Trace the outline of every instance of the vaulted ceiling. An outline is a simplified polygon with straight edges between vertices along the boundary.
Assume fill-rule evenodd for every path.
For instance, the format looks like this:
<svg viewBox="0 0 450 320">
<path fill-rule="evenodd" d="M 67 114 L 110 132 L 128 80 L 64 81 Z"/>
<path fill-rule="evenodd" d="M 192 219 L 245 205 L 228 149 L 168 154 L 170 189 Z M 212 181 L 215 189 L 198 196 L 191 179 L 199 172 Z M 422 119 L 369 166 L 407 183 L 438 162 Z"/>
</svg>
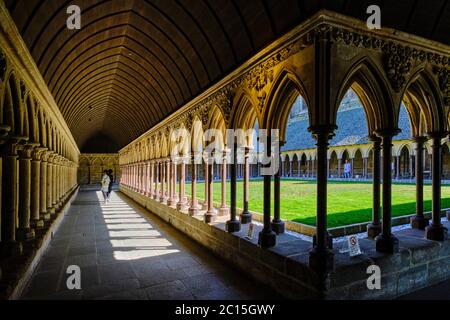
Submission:
<svg viewBox="0 0 450 320">
<path fill-rule="evenodd" d="M 266 45 L 320 9 L 325 8 L 362 19 L 367 19 L 366 9 L 369 4 L 381 5 L 383 25 L 435 40 L 450 45 L 450 0 L 398 0 L 394 1 L 358 0 L 84 0 L 77 1 L 63 0 L 5 0 L 6 5 L 51 91 L 81 150 L 104 152 L 116 151 L 144 132 L 208 87 L 219 80 Z M 67 8 L 71 3 L 81 6 L 82 30 L 70 30 L 66 28 Z"/>
</svg>

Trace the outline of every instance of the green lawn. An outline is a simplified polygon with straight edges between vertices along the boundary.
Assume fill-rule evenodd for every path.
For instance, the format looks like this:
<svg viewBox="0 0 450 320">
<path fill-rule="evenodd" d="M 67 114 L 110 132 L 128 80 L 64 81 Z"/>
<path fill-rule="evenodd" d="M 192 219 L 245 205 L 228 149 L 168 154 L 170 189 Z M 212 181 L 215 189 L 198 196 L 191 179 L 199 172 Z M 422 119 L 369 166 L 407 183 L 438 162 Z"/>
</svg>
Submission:
<svg viewBox="0 0 450 320">
<path fill-rule="evenodd" d="M 372 186 L 370 182 L 354 182 L 328 181 L 328 227 L 336 227 L 356 223 L 370 221 L 372 213 Z M 316 181 L 300 180 L 281 180 L 281 215 L 284 220 L 289 220 L 315 226 L 316 196 Z M 415 213 L 415 184 L 394 184 L 392 204 L 393 208 L 393 216 L 398 216 Z M 252 180 L 250 183 L 249 210 L 263 213 L 263 185 L 262 180 Z M 450 186 L 442 186 L 442 208 L 450 208 Z M 431 211 L 431 185 L 425 185 L 424 190 L 424 199 L 425 211 Z M 237 200 L 237 206 L 242 209 L 243 203 L 243 188 L 242 181 L 238 181 Z M 214 182 L 214 202 L 220 202 L 221 192 L 220 182 Z M 204 183 L 197 183 L 197 198 L 204 199 Z M 189 183 L 186 187 L 186 193 L 190 195 L 191 187 Z M 227 202 L 229 205 L 229 184 L 228 182 L 227 197 Z M 273 209 L 273 200 L 271 204 Z"/>
</svg>

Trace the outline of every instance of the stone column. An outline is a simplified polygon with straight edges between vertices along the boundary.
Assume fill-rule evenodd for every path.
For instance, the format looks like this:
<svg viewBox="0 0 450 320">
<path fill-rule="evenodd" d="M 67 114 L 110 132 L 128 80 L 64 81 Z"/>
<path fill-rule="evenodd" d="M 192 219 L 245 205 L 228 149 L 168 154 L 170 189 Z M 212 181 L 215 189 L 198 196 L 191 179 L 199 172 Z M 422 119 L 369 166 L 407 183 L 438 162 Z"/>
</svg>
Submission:
<svg viewBox="0 0 450 320">
<path fill-rule="evenodd" d="M 204 216 L 204 222 L 206 223 L 210 223 L 215 221 L 217 213 L 213 205 L 213 198 L 214 200 L 213 191 L 213 168 L 214 158 L 211 156 L 207 161 L 208 178 L 206 183 L 207 185 L 207 210 Z"/>
<path fill-rule="evenodd" d="M 381 172 L 380 154 L 381 148 L 381 139 L 375 136 L 370 137 L 370 139 L 373 143 L 373 172 L 372 183 L 373 195 L 372 222 L 367 225 L 367 234 L 369 238 L 373 239 L 381 233 L 380 212 L 380 194 Z"/>
<path fill-rule="evenodd" d="M 153 199 L 155 200 L 159 200 L 159 188 L 160 170 L 159 162 L 157 160 L 154 164 L 154 171 L 155 169 L 154 176 L 155 179 L 154 184 L 154 190 Z"/>
<path fill-rule="evenodd" d="M 175 168 L 176 168 L 174 163 L 170 160 L 168 160 L 166 164 L 168 181 L 168 187 L 167 185 L 168 191 L 168 198 L 167 205 L 170 206 L 175 206 L 178 204 L 177 203 L 174 199 L 175 189 L 174 180 L 173 182 Z"/>
<path fill-rule="evenodd" d="M 226 230 L 230 233 L 236 232 L 240 231 L 241 227 L 240 221 L 236 218 L 237 214 L 236 209 L 236 195 L 237 179 L 236 175 L 237 159 L 237 144 L 234 139 L 232 148 L 233 148 L 231 157 L 230 174 L 230 219 L 226 223 Z"/>
<path fill-rule="evenodd" d="M 161 186 L 159 202 L 163 203 L 167 202 L 167 199 L 165 191 L 166 169 L 166 165 L 164 160 L 162 161 L 161 161 L 160 165 L 161 173 L 160 171 L 161 179 Z"/>
<path fill-rule="evenodd" d="M 240 220 L 241 224 L 246 224 L 251 222 L 252 220 L 252 215 L 249 211 L 249 205 L 248 201 L 249 193 L 249 154 L 250 148 L 245 146 L 244 151 L 244 171 L 243 192 L 243 210 L 240 216 Z"/>
<path fill-rule="evenodd" d="M 46 221 L 50 220 L 50 214 L 48 211 L 47 203 L 48 195 L 47 183 L 48 175 L 48 158 L 51 153 L 51 151 L 44 151 L 41 158 L 40 179 L 40 219 Z"/>
<path fill-rule="evenodd" d="M 195 160 L 195 154 L 196 153 L 192 152 L 191 159 L 191 203 L 188 211 L 189 215 L 193 216 L 197 214 L 199 210 L 198 203 L 196 195 L 196 191 L 197 173 L 197 168 Z"/>
<path fill-rule="evenodd" d="M 416 183 L 416 215 L 411 218 L 411 228 L 423 230 L 429 225 L 429 219 L 425 218 L 424 214 L 423 195 L 423 170 L 424 166 L 423 162 L 424 158 L 424 144 L 428 139 L 425 137 L 415 137 L 414 140 L 416 144 L 416 165 L 415 169 Z"/>
<path fill-rule="evenodd" d="M 149 163 L 149 190 L 148 197 L 153 198 L 154 192 L 154 163 L 155 162 L 151 161 Z"/>
<path fill-rule="evenodd" d="M 171 200 L 172 194 L 170 193 L 171 177 L 171 162 L 168 158 L 165 162 L 166 167 L 165 170 L 165 179 L 166 189 L 165 191 L 166 201 L 169 206 L 172 200 L 172 198 Z"/>
<path fill-rule="evenodd" d="M 338 178 L 341 178 L 341 171 L 342 159 L 338 159 Z"/>
<path fill-rule="evenodd" d="M 172 179 L 174 187 L 174 192 L 173 197 L 174 205 L 176 205 L 177 207 L 179 200 L 179 190 L 177 193 L 176 189 L 178 180 L 177 181 L 178 171 L 182 169 L 179 169 L 177 163 L 175 162 L 173 162 L 173 175 Z M 187 200 L 186 198 L 185 204 L 187 204 Z M 180 190 L 180 185 L 179 188 Z M 186 174 L 184 175 L 186 176 Z M 184 178 L 186 179 L 186 177 Z M 181 176 L 181 173 L 180 174 Z M 186 205 L 185 206 L 186 208 Z"/>
<path fill-rule="evenodd" d="M 58 185 L 57 181 L 58 173 L 58 166 L 59 156 L 57 153 L 53 158 L 51 162 L 52 164 L 52 191 L 52 205 L 55 209 L 55 213 L 59 211 L 58 200 Z"/>
<path fill-rule="evenodd" d="M 297 166 L 297 177 L 301 177 L 301 159 L 302 158 L 298 159 Z"/>
<path fill-rule="evenodd" d="M 351 178 L 354 178 L 354 158 L 352 158 L 351 161 Z"/>
<path fill-rule="evenodd" d="M 31 211 L 30 207 L 31 201 L 31 157 L 33 150 L 37 145 L 32 143 L 27 143 L 19 152 L 19 199 L 18 203 L 19 205 L 18 220 L 17 241 L 26 241 L 35 238 L 35 233 L 33 229 L 32 230 L 30 225 L 31 217 Z"/>
<path fill-rule="evenodd" d="M 269 248 L 275 246 L 276 242 L 276 235 L 271 226 L 271 207 L 270 203 L 271 197 L 271 175 L 268 171 L 270 167 L 270 163 L 264 164 L 264 168 L 266 168 L 264 175 L 264 185 L 263 202 L 264 200 L 263 209 L 263 229 L 259 232 L 258 244 L 263 248 Z M 266 140 L 265 150 L 266 148 L 267 157 L 271 157 L 271 137 L 267 135 Z"/>
<path fill-rule="evenodd" d="M 179 188 L 179 197 L 177 205 L 177 209 L 180 210 L 185 210 L 188 205 L 187 199 L 185 195 L 185 190 L 186 170 L 186 165 L 184 157 L 180 159 L 180 167 Z"/>
<path fill-rule="evenodd" d="M 18 212 L 18 156 L 17 152 L 20 147 L 20 143 L 28 139 L 24 137 L 19 137 L 11 136 L 3 147 L 4 151 L 2 162 L 3 167 L 2 170 L 2 196 L 1 229 L 1 241 L 0 246 L 2 256 L 14 256 L 22 253 L 22 247 L 21 243 L 16 241 L 16 219 Z"/>
<path fill-rule="evenodd" d="M 285 232 L 285 223 L 281 220 L 280 213 L 280 204 L 281 200 L 280 195 L 280 169 L 279 167 L 274 176 L 274 217 L 271 223 L 271 227 L 273 231 L 277 234 L 281 234 Z M 280 149 L 284 143 L 280 142 L 280 146 L 279 144 Z M 281 150 L 277 153 L 280 154 Z M 281 162 L 281 157 L 280 160 Z"/>
<path fill-rule="evenodd" d="M 219 215 L 224 216 L 229 214 L 229 209 L 226 204 L 226 195 L 227 175 L 227 153 L 226 148 L 223 152 L 222 162 L 221 169 L 221 206 L 219 210 Z"/>
<path fill-rule="evenodd" d="M 290 160 L 289 163 L 289 177 L 292 177 L 292 160 Z"/>
<path fill-rule="evenodd" d="M 49 155 L 47 165 L 47 182 L 46 180 L 47 188 L 47 202 L 46 200 L 47 206 L 47 213 L 50 214 L 50 217 L 56 213 L 55 208 L 53 202 L 53 195 L 54 191 L 53 186 L 53 166 L 52 162 L 55 155 L 52 151 Z"/>
<path fill-rule="evenodd" d="M 381 137 L 382 141 L 383 165 L 382 202 L 383 200 L 382 211 L 382 233 L 376 237 L 376 250 L 385 253 L 393 253 L 398 252 L 399 246 L 398 239 L 393 236 L 391 230 L 391 218 L 392 182 L 392 173 L 391 169 L 392 155 L 392 137 L 399 132 L 396 130 L 385 130 L 376 133 Z"/>
<path fill-rule="evenodd" d="M 396 179 L 399 180 L 400 178 L 400 164 L 401 156 L 402 155 L 396 157 Z"/>
<path fill-rule="evenodd" d="M 327 156 L 328 152 L 329 141 L 334 133 L 335 128 L 330 126 L 319 126 L 317 127 L 312 127 L 311 131 L 316 141 L 317 151 L 317 205 L 316 228 L 315 240 L 313 244 L 313 248 L 310 253 L 309 260 L 310 267 L 320 272 L 325 272 L 333 268 L 334 262 L 334 255 L 331 249 L 331 239 L 328 234 L 327 229 L 327 187 L 329 164 L 329 160 Z"/>
<path fill-rule="evenodd" d="M 410 155 L 409 158 L 409 171 L 410 179 L 412 179 L 413 175 L 413 170 L 412 159 L 412 155 Z"/>
<path fill-rule="evenodd" d="M 208 160 L 204 160 L 204 200 L 202 208 L 203 210 L 207 210 L 208 208 L 208 185 L 207 181 L 209 180 L 209 167 L 207 163 Z"/>
<path fill-rule="evenodd" d="M 444 134 L 438 133 L 430 133 L 429 135 L 432 140 L 432 217 L 431 224 L 427 226 L 425 230 L 426 238 L 432 240 L 439 241 L 443 241 L 447 239 L 448 234 L 448 230 L 441 223 L 441 188 L 442 166 L 441 167 L 442 159 L 442 145 L 441 141 Z"/>
</svg>

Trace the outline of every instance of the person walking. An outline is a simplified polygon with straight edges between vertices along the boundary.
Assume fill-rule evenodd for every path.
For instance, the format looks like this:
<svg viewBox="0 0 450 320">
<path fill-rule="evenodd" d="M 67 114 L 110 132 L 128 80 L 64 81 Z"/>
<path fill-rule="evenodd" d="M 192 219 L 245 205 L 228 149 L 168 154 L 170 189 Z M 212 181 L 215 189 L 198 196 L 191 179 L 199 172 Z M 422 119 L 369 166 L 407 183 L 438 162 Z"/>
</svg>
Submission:
<svg viewBox="0 0 450 320">
<path fill-rule="evenodd" d="M 103 195 L 104 200 L 104 204 L 107 204 L 108 202 L 108 193 L 110 181 L 111 181 L 109 176 L 107 170 L 104 170 L 101 182 L 101 191 Z"/>
<path fill-rule="evenodd" d="M 344 178 L 350 178 L 351 172 L 350 174 L 351 170 L 351 165 L 348 160 L 346 160 L 344 166 Z"/>
<path fill-rule="evenodd" d="M 114 182 L 114 178 L 112 173 L 113 173 L 112 169 L 109 169 L 107 172 L 109 179 L 110 177 L 110 181 L 109 183 L 107 197 L 109 202 L 111 192 L 113 187 Z"/>
</svg>

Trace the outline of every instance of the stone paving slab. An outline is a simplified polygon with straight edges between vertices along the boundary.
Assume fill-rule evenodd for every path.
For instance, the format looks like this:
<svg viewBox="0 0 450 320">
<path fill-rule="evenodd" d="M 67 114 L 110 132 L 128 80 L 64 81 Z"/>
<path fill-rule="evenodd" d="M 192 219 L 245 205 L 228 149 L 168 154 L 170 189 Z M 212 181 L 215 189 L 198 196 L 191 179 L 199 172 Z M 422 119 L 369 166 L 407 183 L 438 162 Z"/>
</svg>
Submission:
<svg viewBox="0 0 450 320">
<path fill-rule="evenodd" d="M 172 227 L 155 217 L 151 217 L 123 196 L 113 192 L 110 203 L 105 205 L 99 202 L 100 194 L 95 191 L 81 191 L 68 212 L 34 272 L 22 295 L 22 299 L 59 299 L 63 300 L 96 299 L 257 299 L 278 297 L 273 291 L 255 283 L 208 252 L 202 247 Z M 78 265 L 81 270 L 81 290 L 68 290 L 66 283 L 68 275 L 66 271 L 69 265 Z"/>
</svg>

